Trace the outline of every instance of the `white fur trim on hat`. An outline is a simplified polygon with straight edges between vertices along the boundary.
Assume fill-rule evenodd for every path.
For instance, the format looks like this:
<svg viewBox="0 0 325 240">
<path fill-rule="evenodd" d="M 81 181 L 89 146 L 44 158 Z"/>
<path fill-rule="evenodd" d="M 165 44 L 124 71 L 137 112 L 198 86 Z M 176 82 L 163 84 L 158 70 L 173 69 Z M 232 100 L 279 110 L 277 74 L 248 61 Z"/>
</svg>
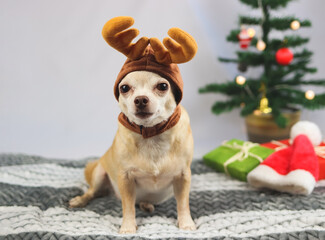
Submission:
<svg viewBox="0 0 325 240">
<path fill-rule="evenodd" d="M 293 194 L 298 194 L 307 195 L 311 193 L 315 187 L 316 181 L 311 173 L 305 170 L 300 169 L 292 171 L 286 175 L 282 175 L 278 173 L 270 167 L 262 164 L 253 170 L 247 175 L 247 179 L 248 183 L 257 188 L 267 188 L 276 190 L 282 192 L 287 192 Z"/>
<path fill-rule="evenodd" d="M 302 134 L 306 135 L 314 146 L 318 146 L 322 141 L 322 136 L 321 132 L 319 128 L 315 123 L 308 121 L 299 121 L 291 128 L 290 135 L 290 139 L 294 141 L 295 137 L 301 134 Z"/>
</svg>

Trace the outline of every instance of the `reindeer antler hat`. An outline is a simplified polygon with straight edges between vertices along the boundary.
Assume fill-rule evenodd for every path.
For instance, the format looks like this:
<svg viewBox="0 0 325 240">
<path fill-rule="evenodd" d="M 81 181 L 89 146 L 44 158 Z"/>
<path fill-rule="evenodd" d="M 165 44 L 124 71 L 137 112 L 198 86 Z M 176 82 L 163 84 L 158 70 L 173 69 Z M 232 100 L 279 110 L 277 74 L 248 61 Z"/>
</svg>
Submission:
<svg viewBox="0 0 325 240">
<path fill-rule="evenodd" d="M 126 16 L 122 16 L 120 17 L 116 17 L 108 21 L 104 26 L 102 32 L 103 37 L 109 45 L 122 53 L 128 58 L 124 64 L 115 82 L 114 89 L 114 93 L 117 101 L 119 97 L 119 91 L 118 87 L 121 80 L 129 73 L 135 71 L 148 71 L 156 73 L 169 81 L 175 88 L 174 96 L 177 104 L 182 100 L 183 82 L 177 63 L 184 63 L 190 61 L 196 53 L 197 49 L 197 45 L 194 39 L 186 32 L 178 28 L 173 28 L 169 29 L 168 34 L 172 39 L 167 37 L 163 40 L 163 44 L 156 38 L 141 37 L 136 43 L 132 43 L 132 40 L 140 33 L 136 28 L 127 29 L 134 24 L 134 18 Z"/>
</svg>

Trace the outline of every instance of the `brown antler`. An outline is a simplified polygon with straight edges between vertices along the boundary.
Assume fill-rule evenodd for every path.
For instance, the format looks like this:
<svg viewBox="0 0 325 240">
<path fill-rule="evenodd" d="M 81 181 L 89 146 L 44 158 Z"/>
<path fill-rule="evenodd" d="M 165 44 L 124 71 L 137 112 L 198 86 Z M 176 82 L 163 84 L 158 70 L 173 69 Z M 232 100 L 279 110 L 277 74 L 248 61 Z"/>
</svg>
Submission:
<svg viewBox="0 0 325 240">
<path fill-rule="evenodd" d="M 184 63 L 191 60 L 195 55 L 197 50 L 197 46 L 196 42 L 193 37 L 184 31 L 178 28 L 172 28 L 168 30 L 168 34 L 172 39 L 165 37 L 162 44 L 159 39 L 155 38 L 150 38 L 150 43 L 155 53 L 155 57 L 157 61 L 163 64 L 180 63 Z"/>
<path fill-rule="evenodd" d="M 143 54 L 145 49 L 149 43 L 149 38 L 145 37 L 140 38 L 136 43 L 131 43 L 134 38 L 139 34 L 139 30 L 134 28 L 129 29 L 125 30 L 134 24 L 134 19 L 131 17 L 123 16 L 113 18 L 107 22 L 104 26 L 102 31 L 102 35 L 105 40 L 109 45 L 122 53 L 132 60 L 140 58 Z"/>
</svg>

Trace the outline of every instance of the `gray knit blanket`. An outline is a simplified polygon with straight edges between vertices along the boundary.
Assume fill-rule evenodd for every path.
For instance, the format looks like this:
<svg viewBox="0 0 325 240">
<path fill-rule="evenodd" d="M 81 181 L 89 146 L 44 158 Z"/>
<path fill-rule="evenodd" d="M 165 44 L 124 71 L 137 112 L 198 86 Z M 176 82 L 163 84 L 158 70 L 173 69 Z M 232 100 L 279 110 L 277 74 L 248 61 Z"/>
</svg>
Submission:
<svg viewBox="0 0 325 240">
<path fill-rule="evenodd" d="M 142 212 L 137 206 L 136 212 L 138 228 L 137 233 L 133 235 L 121 235 L 117 233 L 122 221 L 122 214 L 121 203 L 115 196 L 111 195 L 93 200 L 86 208 L 72 209 L 68 208 L 68 202 L 72 197 L 82 194 L 87 187 L 83 174 L 85 163 L 95 158 L 90 158 L 76 161 L 51 159 L 34 156 L 11 154 L 0 154 L 0 239 L 127 239 L 325 239 L 325 182 L 320 181 L 311 196 L 298 196 L 266 190 L 260 191 L 253 189 L 244 182 L 237 181 L 221 173 L 217 173 L 208 167 L 200 160 L 194 161 L 192 165 L 192 181 L 190 197 L 190 203 L 191 213 L 197 227 L 197 231 L 181 231 L 177 227 L 176 199 L 171 199 L 157 207 L 153 213 Z"/>
</svg>

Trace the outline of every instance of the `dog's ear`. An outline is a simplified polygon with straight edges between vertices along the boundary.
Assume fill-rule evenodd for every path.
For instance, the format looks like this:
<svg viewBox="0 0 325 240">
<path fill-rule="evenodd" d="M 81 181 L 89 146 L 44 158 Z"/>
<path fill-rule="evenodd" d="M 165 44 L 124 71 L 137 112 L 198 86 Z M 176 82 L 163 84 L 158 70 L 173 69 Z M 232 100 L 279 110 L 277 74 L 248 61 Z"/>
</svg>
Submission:
<svg viewBox="0 0 325 240">
<path fill-rule="evenodd" d="M 150 38 L 150 44 L 153 48 L 155 57 L 158 62 L 163 64 L 180 63 L 184 63 L 190 61 L 195 55 L 197 51 L 197 44 L 195 40 L 191 35 L 179 28 L 172 28 L 168 30 L 168 34 L 171 38 L 165 37 L 162 44 L 159 39 L 155 38 Z"/>
<path fill-rule="evenodd" d="M 112 47 L 122 53 L 130 59 L 135 60 L 143 56 L 145 50 L 149 43 L 149 39 L 146 37 L 141 37 L 136 43 L 132 43 L 132 40 L 139 34 L 139 30 L 134 28 L 127 29 L 134 24 L 134 18 L 127 16 L 119 16 L 121 17 L 116 17 L 109 20 L 104 26 L 102 31 L 102 35 L 106 42 Z"/>
</svg>

